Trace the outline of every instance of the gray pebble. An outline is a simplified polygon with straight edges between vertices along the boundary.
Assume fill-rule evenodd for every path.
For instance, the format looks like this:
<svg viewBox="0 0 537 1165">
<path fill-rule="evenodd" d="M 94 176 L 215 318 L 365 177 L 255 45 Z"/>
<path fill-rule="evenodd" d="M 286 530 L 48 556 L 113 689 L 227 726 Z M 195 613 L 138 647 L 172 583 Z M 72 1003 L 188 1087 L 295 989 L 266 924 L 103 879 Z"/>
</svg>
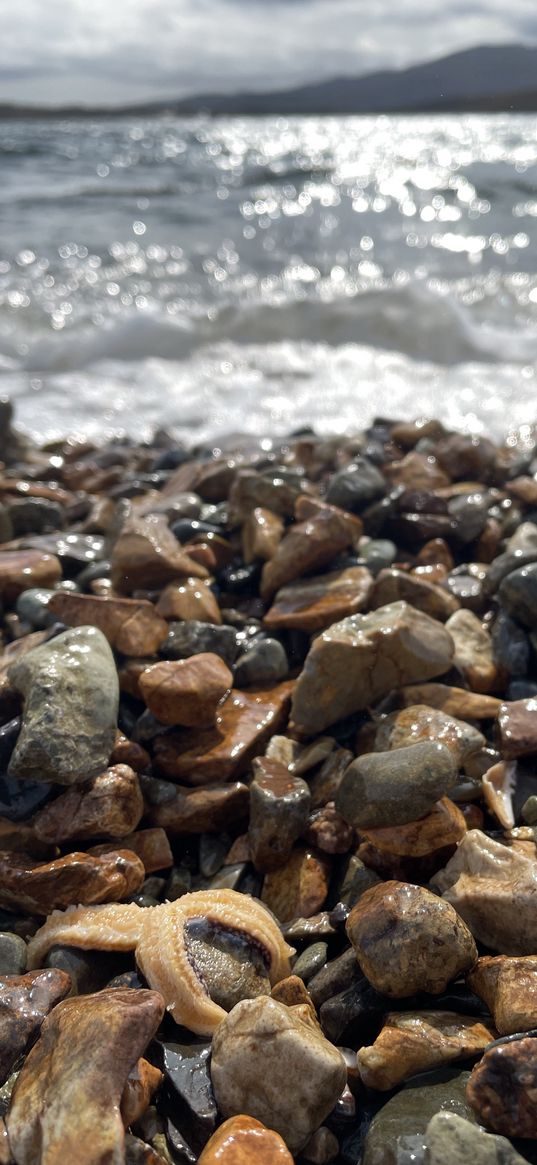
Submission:
<svg viewBox="0 0 537 1165">
<path fill-rule="evenodd" d="M 2 932 L 0 935 L 0 975 L 22 975 L 26 971 L 27 959 L 27 946 L 25 942 L 18 934 Z"/>
</svg>

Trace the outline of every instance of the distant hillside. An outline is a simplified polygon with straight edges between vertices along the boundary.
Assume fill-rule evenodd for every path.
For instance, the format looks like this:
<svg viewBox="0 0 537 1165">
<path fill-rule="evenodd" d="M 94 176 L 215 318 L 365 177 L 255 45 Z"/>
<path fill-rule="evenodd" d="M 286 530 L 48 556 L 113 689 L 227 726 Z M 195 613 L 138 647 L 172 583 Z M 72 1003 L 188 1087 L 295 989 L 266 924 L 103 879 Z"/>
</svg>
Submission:
<svg viewBox="0 0 537 1165">
<path fill-rule="evenodd" d="M 190 115 L 204 111 L 213 115 L 314 114 L 357 114 L 391 112 L 537 110 L 537 49 L 516 45 L 485 46 L 456 53 L 441 59 L 402 70 L 386 70 L 354 78 L 345 77 L 283 90 L 229 94 L 205 93 L 182 99 L 117 108 L 79 107 L 48 108 L 0 104 L 0 117 L 64 117 L 153 115 L 163 113 Z"/>
</svg>

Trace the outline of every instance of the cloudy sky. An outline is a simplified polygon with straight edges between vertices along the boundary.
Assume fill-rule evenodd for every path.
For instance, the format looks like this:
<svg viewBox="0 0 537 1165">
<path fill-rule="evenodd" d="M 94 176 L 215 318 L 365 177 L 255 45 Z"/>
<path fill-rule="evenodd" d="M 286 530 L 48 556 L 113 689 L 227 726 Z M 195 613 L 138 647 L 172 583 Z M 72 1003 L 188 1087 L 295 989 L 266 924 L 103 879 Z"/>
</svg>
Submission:
<svg viewBox="0 0 537 1165">
<path fill-rule="evenodd" d="M 269 88 L 341 74 L 358 74 L 385 66 L 403 66 L 477 44 L 518 42 L 537 44 L 537 4 L 532 0 L 393 0 L 0 0 L 0 100 L 109 103 L 147 100 L 192 92 L 243 87 Z"/>
</svg>

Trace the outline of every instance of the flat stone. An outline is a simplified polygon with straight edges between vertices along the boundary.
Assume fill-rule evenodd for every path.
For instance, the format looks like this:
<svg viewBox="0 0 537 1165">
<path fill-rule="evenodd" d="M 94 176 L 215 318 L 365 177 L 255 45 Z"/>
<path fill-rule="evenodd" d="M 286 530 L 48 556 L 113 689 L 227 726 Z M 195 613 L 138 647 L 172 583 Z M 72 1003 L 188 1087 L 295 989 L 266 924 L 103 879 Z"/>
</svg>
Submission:
<svg viewBox="0 0 537 1165">
<path fill-rule="evenodd" d="M 310 995 L 316 1008 L 320 1009 L 325 1002 L 364 979 L 357 962 L 353 949 L 349 948 L 340 955 L 328 962 L 310 981 L 308 987 Z"/>
<path fill-rule="evenodd" d="M 158 1039 L 157 1046 L 158 1062 L 164 1073 L 167 1085 L 182 1115 L 182 1125 L 188 1127 L 189 1132 L 193 1131 L 195 1139 L 204 1142 L 215 1131 L 218 1115 L 210 1077 L 209 1064 L 211 1047 L 210 1043 L 193 1040 L 189 1043 Z"/>
<path fill-rule="evenodd" d="M 470 989 L 484 1001 L 494 1017 L 495 1026 L 502 1036 L 537 1029 L 537 956 L 513 958 L 501 955 L 497 957 L 485 956 L 479 959 L 476 965 L 467 975 L 467 982 Z"/>
<path fill-rule="evenodd" d="M 373 579 L 369 569 L 359 566 L 354 566 L 293 583 L 278 590 L 273 603 L 264 618 L 264 625 L 270 629 L 298 629 L 310 634 L 322 630 L 347 617 L 364 610 L 367 605 L 373 586 Z"/>
<path fill-rule="evenodd" d="M 268 599 L 282 587 L 303 575 L 330 564 L 342 551 L 356 543 L 362 532 L 362 522 L 336 507 L 313 502 L 302 496 L 295 506 L 296 522 L 287 531 L 279 544 L 274 556 L 263 568 L 261 582 L 261 598 Z"/>
<path fill-rule="evenodd" d="M 72 840 L 98 837 L 123 838 L 134 830 L 142 817 L 144 806 L 138 778 L 135 772 L 127 765 L 116 765 L 106 770 L 86 785 L 72 787 L 38 812 L 33 821 L 34 832 L 41 841 L 56 845 Z"/>
<path fill-rule="evenodd" d="M 219 656 L 209 653 L 202 653 L 189 659 L 176 661 L 161 661 L 150 666 L 141 675 L 139 681 L 140 691 L 149 709 L 162 724 L 195 727 L 215 724 L 218 705 L 231 689 L 234 677 Z"/>
<path fill-rule="evenodd" d="M 293 1165 L 293 1159 L 280 1135 L 251 1116 L 239 1115 L 230 1118 L 223 1123 L 210 1139 L 198 1160 L 198 1165 Z"/>
<path fill-rule="evenodd" d="M 425 740 L 437 742 L 449 748 L 457 764 L 465 764 L 467 760 L 485 746 L 485 738 L 480 731 L 465 721 L 459 720 L 439 710 L 422 705 L 414 705 L 388 715 L 381 720 L 375 736 L 375 748 L 379 753 L 387 750 L 400 749 Z"/>
<path fill-rule="evenodd" d="M 366 754 L 357 758 L 346 770 L 335 798 L 336 807 L 346 821 L 356 828 L 386 827 L 412 822 L 430 811 L 436 802 L 457 783 L 458 766 L 452 753 L 445 744 L 422 741 L 415 744 L 388 752 Z"/>
<path fill-rule="evenodd" d="M 297 731 L 306 735 L 317 734 L 330 724 L 366 707 L 395 688 L 407 683 L 430 679 L 448 669 L 452 660 L 453 642 L 443 626 L 404 602 L 391 604 L 366 615 L 352 616 L 332 626 L 314 640 L 295 688 L 292 707 L 292 722 Z"/>
<path fill-rule="evenodd" d="M 427 1147 L 427 1165 L 527 1165 L 526 1161 L 513 1147 L 507 1139 L 490 1134 L 453 1112 L 443 1111 L 436 1114 L 428 1124 L 425 1135 Z"/>
<path fill-rule="evenodd" d="M 346 1067 L 342 1054 L 327 1041 L 316 1027 L 300 1018 L 295 1009 L 267 998 L 240 1002 L 218 1028 L 214 1035 L 211 1063 L 211 1077 L 219 1110 L 226 1117 L 246 1113 L 268 1125 L 281 1135 L 292 1153 L 298 1152 L 332 1109 L 346 1082 Z M 282 1088 L 282 1064 L 286 1065 L 286 1085 Z"/>
<path fill-rule="evenodd" d="M 447 620 L 446 628 L 452 636 L 455 646 L 454 665 L 458 668 L 471 690 L 480 693 L 486 693 L 499 690 L 501 678 L 495 661 L 493 641 L 488 631 L 484 629 L 480 620 L 472 611 L 463 609 L 458 611 Z"/>
<path fill-rule="evenodd" d="M 138 589 L 158 588 L 181 577 L 206 578 L 209 573 L 206 568 L 198 564 L 174 537 L 164 517 L 158 514 L 152 514 L 145 517 L 130 517 L 121 531 L 111 553 L 111 577 L 113 586 L 119 593 L 129 594 Z"/>
<path fill-rule="evenodd" d="M 16 1062 L 36 1036 L 45 1017 L 52 1008 L 69 993 L 71 982 L 69 975 L 59 970 L 38 970 L 23 975 L 11 974 L 0 974 L 0 1084 L 4 1083 Z"/>
<path fill-rule="evenodd" d="M 0 932 L 0 976 L 23 975 L 26 969 L 27 959 L 27 947 L 23 938 L 16 934 L 7 932 Z"/>
<path fill-rule="evenodd" d="M 154 655 L 167 637 L 168 625 L 155 609 L 152 603 L 144 600 L 121 598 L 101 598 L 96 596 L 56 591 L 48 604 L 49 613 L 70 627 L 91 626 L 99 628 L 112 648 L 124 655 L 138 657 Z"/>
<path fill-rule="evenodd" d="M 161 655 L 166 659 L 185 659 L 197 654 L 208 652 L 218 655 L 229 667 L 234 663 L 239 651 L 236 628 L 227 625 L 219 626 L 197 620 L 191 620 L 184 623 L 170 623 L 168 636 L 161 649 Z"/>
<path fill-rule="evenodd" d="M 31 587 L 51 587 L 61 579 L 62 572 L 60 563 L 55 555 L 44 553 L 38 550 L 26 549 L 24 550 L 2 550 L 0 557 L 0 597 L 6 604 L 12 604 L 22 592 Z"/>
<path fill-rule="evenodd" d="M 69 785 L 88 780 L 102 772 L 106 767 L 116 738 L 119 689 L 114 659 L 108 642 L 100 631 L 93 627 L 81 627 L 64 632 L 14 661 L 9 670 L 9 680 L 25 700 L 22 728 L 8 767 L 9 777 L 29 778 Z"/>
<path fill-rule="evenodd" d="M 31 914 L 48 915 L 53 910 L 76 904 L 88 905 L 107 902 L 116 902 L 127 897 L 141 887 L 145 874 L 143 865 L 133 852 L 117 849 L 102 856 L 98 856 L 77 852 L 40 864 L 22 854 L 0 852 L 0 905 L 11 910 L 24 910 Z"/>
<path fill-rule="evenodd" d="M 502 703 L 498 714 L 497 723 L 500 750 L 503 758 L 508 760 L 537 753 L 537 698 L 529 698 Z"/>
<path fill-rule="evenodd" d="M 112 753 L 110 759 L 110 766 L 122 764 L 131 767 L 136 773 L 141 774 L 149 768 L 151 761 L 150 754 L 137 742 L 130 740 L 118 731 Z"/>
<path fill-rule="evenodd" d="M 504 609 L 514 618 L 525 626 L 534 629 L 537 623 L 537 563 L 533 562 L 526 565 L 522 565 L 507 575 L 500 584 L 498 591 L 498 598 Z M 534 548 L 533 552 L 534 559 L 537 552 Z"/>
<path fill-rule="evenodd" d="M 266 684 L 273 684 L 285 678 L 290 670 L 284 646 L 277 640 L 272 638 L 260 638 L 255 640 L 252 645 L 237 661 L 234 668 L 234 680 L 237 687 L 242 688 L 251 686 L 260 687 Z"/>
<path fill-rule="evenodd" d="M 284 522 L 280 516 L 265 507 L 255 507 L 247 516 L 243 524 L 241 536 L 244 562 L 248 565 L 255 561 L 269 561 L 275 554 L 284 532 Z"/>
<path fill-rule="evenodd" d="M 261 507 L 284 517 L 294 516 L 295 504 L 301 492 L 301 486 L 280 476 L 276 473 L 263 475 L 249 469 L 238 470 L 229 494 L 230 514 L 232 521 L 240 522 L 246 520 L 252 510 Z"/>
<path fill-rule="evenodd" d="M 293 974 L 299 976 L 306 984 L 318 973 L 326 963 L 327 959 L 328 947 L 326 942 L 316 942 L 307 947 L 296 960 L 293 966 Z"/>
<path fill-rule="evenodd" d="M 371 598 L 371 610 L 399 601 L 404 601 L 433 618 L 444 622 L 459 609 L 459 602 L 455 597 L 442 587 L 422 577 L 414 576 L 392 566 L 380 571 L 376 578 Z"/>
<path fill-rule="evenodd" d="M 393 998 L 404 998 L 419 990 L 438 995 L 463 971 L 469 970 L 477 960 L 477 951 L 472 934 L 453 908 L 425 888 L 395 881 L 389 881 L 373 887 L 362 896 L 349 915 L 346 929 L 363 972 L 377 990 Z"/>
<path fill-rule="evenodd" d="M 327 857 L 318 851 L 301 846 L 294 849 L 284 865 L 270 872 L 265 876 L 261 898 L 280 922 L 288 922 L 298 918 L 308 918 L 318 913 L 323 907 L 327 897 L 329 887 L 330 869 Z"/>
<path fill-rule="evenodd" d="M 198 788 L 173 786 L 174 794 L 172 799 L 150 809 L 148 819 L 152 824 L 164 828 L 171 833 L 198 834 L 204 832 L 217 833 L 248 818 L 249 792 L 247 786 L 237 781 L 223 785 L 211 784 Z"/>
<path fill-rule="evenodd" d="M 360 834 L 363 839 L 382 853 L 402 858 L 423 858 L 447 850 L 446 856 L 461 840 L 467 829 L 466 821 L 459 807 L 444 796 L 425 816 L 403 825 L 380 828 L 361 828 Z"/>
<path fill-rule="evenodd" d="M 124 1156 L 124 1130 L 120 1112 L 120 1102 L 128 1076 L 157 1028 L 164 1011 L 163 998 L 155 991 L 108 989 L 97 994 L 66 1000 L 57 1006 L 41 1027 L 40 1038 L 28 1056 L 18 1079 L 7 1118 L 8 1135 L 18 1165 L 62 1165 L 66 1160 L 75 1165 L 93 1165 L 98 1161 L 121 1161 Z"/>
<path fill-rule="evenodd" d="M 477 829 L 471 829 L 463 838 L 456 852 L 444 869 L 435 875 L 432 881 L 433 886 L 466 922 L 476 939 L 491 949 L 510 955 L 529 955 L 537 951 L 537 870 L 534 858 L 499 843 Z"/>
<path fill-rule="evenodd" d="M 492 1131 L 506 1136 L 533 1139 L 537 1139 L 537 1112 L 535 1104 L 537 1085 L 537 1038 L 528 1037 L 513 1042 L 496 1045 L 489 1049 L 473 1070 L 467 1088 L 467 1098 L 479 1121 Z"/>
<path fill-rule="evenodd" d="M 456 718 L 473 720 L 492 719 L 496 717 L 501 705 L 501 700 L 497 697 L 439 683 L 426 683 L 419 685 L 408 685 L 401 689 L 399 697 L 404 707 L 415 705 L 424 705 L 441 710 L 448 715 Z"/>
<path fill-rule="evenodd" d="M 176 780 L 183 780 L 192 786 L 230 780 L 245 771 L 254 756 L 262 752 L 269 737 L 282 728 L 286 721 L 293 684 L 286 681 L 271 689 L 258 692 L 244 692 L 234 689 L 218 710 L 215 726 L 201 729 L 186 729 L 161 736 L 155 740 L 154 757 L 157 771 Z"/>
<path fill-rule="evenodd" d="M 158 601 L 156 608 L 157 613 L 165 619 L 176 620 L 198 620 L 209 624 L 220 625 L 222 621 L 220 610 L 211 586 L 210 580 L 202 580 L 198 578 L 186 578 L 180 583 L 168 584 L 163 591 Z"/>
<path fill-rule="evenodd" d="M 426 1141 L 426 1130 L 431 1118 L 439 1112 L 446 1111 L 473 1121 L 473 1115 L 465 1095 L 469 1072 L 444 1069 L 405 1087 L 387 1102 L 373 1117 L 366 1136 L 362 1165 L 402 1165 L 411 1153 L 416 1161 L 424 1161 Z"/>
<path fill-rule="evenodd" d="M 449 1011 L 412 1011 L 404 1013 L 388 1013 L 384 1025 L 374 1044 L 358 1049 L 357 1058 L 361 1078 L 366 1087 L 383 1091 L 390 1090 L 414 1075 L 462 1059 L 481 1054 L 496 1037 L 495 1029 L 481 1020 Z"/>
<path fill-rule="evenodd" d="M 255 778 L 250 785 L 250 809 L 249 842 L 252 861 L 258 870 L 265 872 L 283 866 L 289 858 L 293 845 L 306 829 L 311 799 L 309 788 L 305 780 L 289 772 L 282 763 L 264 757 L 254 761 Z"/>
</svg>

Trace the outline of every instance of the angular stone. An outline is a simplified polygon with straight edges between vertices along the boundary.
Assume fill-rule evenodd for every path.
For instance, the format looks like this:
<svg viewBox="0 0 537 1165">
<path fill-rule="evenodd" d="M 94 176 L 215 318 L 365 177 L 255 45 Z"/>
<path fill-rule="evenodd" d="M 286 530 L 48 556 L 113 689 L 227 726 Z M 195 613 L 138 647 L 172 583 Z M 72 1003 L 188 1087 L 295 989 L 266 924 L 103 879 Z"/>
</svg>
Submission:
<svg viewBox="0 0 537 1165">
<path fill-rule="evenodd" d="M 452 907 L 424 888 L 396 881 L 389 881 L 373 887 L 362 896 L 348 917 L 346 929 L 363 972 L 377 990 L 393 998 L 403 998 L 417 991 L 439 994 L 463 971 L 469 970 L 478 959 L 474 940 L 468 928 Z"/>
<path fill-rule="evenodd" d="M 197 654 L 208 652 L 218 655 L 230 668 L 238 655 L 239 648 L 236 629 L 227 625 L 219 626 L 194 620 L 183 623 L 172 623 L 169 627 L 168 637 L 161 649 L 161 654 L 167 659 L 185 659 Z"/>
<path fill-rule="evenodd" d="M 460 841 L 466 832 L 467 828 L 465 819 L 459 807 L 447 798 L 441 798 L 425 816 L 404 825 L 371 829 L 361 829 L 360 834 L 363 839 L 382 853 L 403 858 L 422 858 L 439 853 L 445 859 L 442 851 L 453 849 Z"/>
<path fill-rule="evenodd" d="M 198 1165 L 293 1165 L 293 1159 L 280 1135 L 251 1116 L 239 1115 L 227 1119 L 211 1137 L 198 1160 Z"/>
<path fill-rule="evenodd" d="M 423 1161 L 426 1143 L 426 1129 L 431 1118 L 438 1112 L 446 1111 L 473 1120 L 473 1115 L 466 1099 L 465 1092 L 469 1073 L 445 1069 L 421 1081 L 406 1086 L 393 1097 L 374 1115 L 366 1135 L 362 1165 L 401 1165 L 411 1153 L 417 1163 Z"/>
<path fill-rule="evenodd" d="M 164 1006 L 161 996 L 155 991 L 108 989 L 97 994 L 66 1000 L 57 1006 L 42 1026 L 40 1038 L 28 1056 L 16 1084 L 7 1120 L 9 1138 L 18 1165 L 62 1165 L 66 1160 L 75 1165 L 93 1165 L 97 1162 L 120 1161 L 124 1158 L 124 1131 L 120 1113 L 120 1101 L 128 1076 L 156 1030 L 163 1014 Z"/>
<path fill-rule="evenodd" d="M 497 723 L 500 750 L 503 758 L 508 760 L 537 753 L 537 698 L 531 698 L 502 703 L 498 714 Z"/>
<path fill-rule="evenodd" d="M 106 770 L 86 785 L 73 787 L 48 804 L 35 815 L 33 822 L 35 834 L 41 841 L 56 845 L 72 840 L 98 837 L 123 838 L 136 828 L 142 816 L 144 807 L 138 777 L 128 765 L 116 765 Z"/>
<path fill-rule="evenodd" d="M 22 728 L 7 771 L 11 777 L 35 779 L 69 785 L 85 781 L 99 774 L 106 768 L 116 737 L 119 690 L 115 664 L 109 644 L 101 632 L 93 627 L 80 627 L 63 633 L 15 661 L 9 669 L 9 680 L 25 699 Z"/>
<path fill-rule="evenodd" d="M 253 757 L 263 751 L 268 738 L 281 729 L 286 721 L 293 684 L 286 681 L 272 689 L 260 692 L 243 692 L 234 689 L 219 708 L 215 727 L 185 730 L 160 736 L 155 740 L 154 755 L 157 770 L 166 776 L 195 785 L 226 781 L 241 774 L 248 766 Z"/>
<path fill-rule="evenodd" d="M 371 703 L 404 684 L 432 678 L 448 669 L 452 660 L 453 646 L 451 638 L 442 625 L 404 603 L 394 603 L 369 614 L 352 616 L 332 626 L 314 640 L 295 688 L 292 707 L 292 721 L 298 732 L 308 735 L 321 732 L 328 725 L 366 707 Z"/>
<path fill-rule="evenodd" d="M 472 611 L 463 609 L 453 614 L 446 624 L 446 628 L 452 636 L 455 646 L 454 664 L 459 670 L 472 691 L 479 693 L 486 693 L 498 690 L 501 678 L 495 661 L 493 641 L 488 631 L 484 629 L 479 619 Z"/>
<path fill-rule="evenodd" d="M 470 724 L 447 715 L 442 711 L 422 705 L 414 705 L 390 714 L 380 722 L 375 739 L 375 747 L 377 751 L 398 750 L 424 740 L 435 741 L 449 748 L 457 764 L 463 764 L 472 756 L 485 746 L 485 736 Z"/>
<path fill-rule="evenodd" d="M 152 514 L 145 517 L 130 517 L 121 531 L 111 553 L 111 577 L 114 588 L 121 593 L 128 594 L 135 590 L 157 588 L 177 579 L 187 577 L 206 578 L 209 572 L 197 563 L 175 538 L 168 526 L 165 518 L 157 514 Z"/>
<path fill-rule="evenodd" d="M 344 905 L 352 908 L 364 892 L 380 881 L 379 877 L 372 869 L 368 868 L 356 854 L 352 854 L 349 858 L 341 881 L 337 887 L 337 899 Z"/>
<path fill-rule="evenodd" d="M 515 824 L 515 818 L 513 804 L 513 795 L 516 788 L 517 766 L 516 762 L 509 762 L 501 761 L 490 767 L 482 776 L 482 785 L 485 803 L 489 811 L 493 814 L 504 829 L 512 829 Z"/>
<path fill-rule="evenodd" d="M 162 724 L 192 727 L 210 725 L 215 723 L 218 706 L 233 685 L 233 676 L 219 656 L 209 653 L 203 653 L 181 661 L 161 661 L 152 665 L 141 674 L 139 684 L 143 698 L 150 710 Z"/>
<path fill-rule="evenodd" d="M 162 1082 L 163 1076 L 162 1072 L 147 1060 L 140 1058 L 131 1070 L 126 1082 L 121 1099 L 121 1116 L 126 1129 L 131 1125 L 136 1123 L 146 1111 L 153 1095 Z"/>
<path fill-rule="evenodd" d="M 276 474 L 269 476 L 262 475 L 248 469 L 238 471 L 229 494 L 230 516 L 232 521 L 240 522 L 246 519 L 251 511 L 258 507 L 266 508 L 275 514 L 287 517 L 293 516 L 296 501 L 301 492 L 301 487 Z"/>
<path fill-rule="evenodd" d="M 327 1126 L 321 1126 L 310 1138 L 302 1151 L 302 1158 L 313 1165 L 327 1165 L 339 1156 L 339 1141 L 333 1132 Z"/>
<path fill-rule="evenodd" d="M 510 958 L 502 955 L 497 957 L 486 956 L 479 959 L 476 965 L 467 975 L 467 982 L 470 989 L 482 999 L 493 1015 L 496 1028 L 502 1036 L 537 1029 L 537 956 Z"/>
<path fill-rule="evenodd" d="M 319 1030 L 299 1017 L 294 1009 L 267 998 L 240 1002 L 218 1028 L 213 1039 L 211 1075 L 218 1107 L 225 1117 L 246 1113 L 264 1122 L 280 1134 L 293 1154 L 298 1152 L 332 1109 L 346 1082 L 346 1067 L 342 1054 L 323 1037 Z M 286 1065 L 286 1085 L 282 1088 L 282 1064 Z"/>
<path fill-rule="evenodd" d="M 456 852 L 444 869 L 434 876 L 433 885 L 446 902 L 451 903 L 470 928 L 476 939 L 491 949 L 510 955 L 533 954 L 537 949 L 537 867 L 534 859 L 494 840 L 474 828 L 464 836 Z"/>
<path fill-rule="evenodd" d="M 12 604 L 22 592 L 31 587 L 51 587 L 62 578 L 62 572 L 60 562 L 54 555 L 43 553 L 38 550 L 27 549 L 25 550 L 2 550 L 0 557 L 0 597 L 6 604 Z"/>
<path fill-rule="evenodd" d="M 265 875 L 261 899 L 280 922 L 288 922 L 297 918 L 308 918 L 316 914 L 322 909 L 328 894 L 330 870 L 327 857 L 318 852 L 301 846 L 294 849 L 285 865 Z"/>
<path fill-rule="evenodd" d="M 154 655 L 165 640 L 168 633 L 168 625 L 155 609 L 152 603 L 144 600 L 120 598 L 101 598 L 96 596 L 56 591 L 48 604 L 48 611 L 61 622 L 73 627 L 90 625 L 99 628 L 113 648 L 124 655 L 137 657 Z"/>
<path fill-rule="evenodd" d="M 217 625 L 222 623 L 221 613 L 209 580 L 201 580 L 197 578 L 186 578 L 180 583 L 168 585 L 162 593 L 156 607 L 157 613 L 165 619 L 178 620 L 199 620 L 206 623 Z"/>
<path fill-rule="evenodd" d="M 404 707 L 415 705 L 424 705 L 441 710 L 447 715 L 462 719 L 488 719 L 495 718 L 501 706 L 501 700 L 493 696 L 438 683 L 427 683 L 419 685 L 409 685 L 401 689 L 399 696 Z"/>
<path fill-rule="evenodd" d="M 496 1045 L 489 1049 L 473 1070 L 467 1086 L 467 1098 L 479 1121 L 493 1132 L 512 1137 L 537 1139 L 537 1110 L 535 1104 L 535 1097 L 537 1089 L 537 1038 L 526 1038 Z"/>
<path fill-rule="evenodd" d="M 458 765 L 450 750 L 444 744 L 424 741 L 385 753 L 373 753 L 360 756 L 347 768 L 335 798 L 336 807 L 345 819 L 356 828 L 386 827 L 414 821 L 431 810 L 435 803 L 456 784 L 458 773 Z"/>
<path fill-rule="evenodd" d="M 273 558 L 284 533 L 284 523 L 279 515 L 264 507 L 256 507 L 247 515 L 242 528 L 242 545 L 244 562 L 248 565 L 257 560 L 267 561 Z"/>
<path fill-rule="evenodd" d="M 433 618 L 444 622 L 459 609 L 459 602 L 448 591 L 424 578 L 410 575 L 405 571 L 392 567 L 381 570 L 376 579 L 371 598 L 371 610 L 399 601 L 404 601 Z"/>
<path fill-rule="evenodd" d="M 173 865 L 173 856 L 167 836 L 163 828 L 156 827 L 140 830 L 126 836 L 123 840 L 123 845 L 138 856 L 142 862 L 146 875 L 169 868 Z"/>
<path fill-rule="evenodd" d="M 16 1062 L 36 1035 L 45 1017 L 52 1008 L 70 992 L 71 982 L 69 975 L 62 970 L 36 970 L 23 975 L 0 975 L 0 1084 L 4 1083 Z"/>
<path fill-rule="evenodd" d="M 252 861 L 258 870 L 265 872 L 282 866 L 288 859 L 294 844 L 306 829 L 311 799 L 309 788 L 305 781 L 291 773 L 279 762 L 259 757 L 254 763 L 255 776 L 250 786 L 250 808 L 249 841 Z"/>
<path fill-rule="evenodd" d="M 534 629 L 537 623 L 537 563 L 532 562 L 517 569 L 506 575 L 499 587 L 498 594 L 499 601 L 503 607 L 512 617 L 525 626 Z M 537 551 L 531 552 L 535 558 Z"/>
<path fill-rule="evenodd" d="M 384 1091 L 389 1090 L 415 1074 L 481 1053 L 497 1037 L 493 1027 L 474 1017 L 462 1015 L 449 1011 L 414 1011 L 403 1013 L 388 1013 L 383 1028 L 372 1046 L 359 1048 L 357 1058 L 361 1078 L 366 1087 Z"/>
<path fill-rule="evenodd" d="M 200 788 L 173 786 L 174 792 L 173 799 L 151 808 L 148 814 L 148 820 L 154 825 L 161 826 L 171 833 L 186 833 L 198 834 L 203 832 L 216 833 L 247 819 L 249 802 L 249 792 L 247 786 L 239 782 L 234 782 L 223 785 L 205 785 Z"/>
<path fill-rule="evenodd" d="M 261 598 L 268 599 L 278 590 L 295 579 L 329 564 L 346 548 L 356 543 L 362 532 L 362 522 L 336 507 L 311 502 L 305 498 L 299 498 L 295 509 L 296 521 L 288 530 L 279 544 L 274 557 L 263 567 L 261 583 Z"/>
<path fill-rule="evenodd" d="M 0 905 L 11 910 L 24 910 L 32 914 L 47 915 L 56 909 L 65 909 L 68 905 L 118 902 L 141 888 L 145 875 L 144 867 L 135 854 L 123 849 L 118 849 L 102 856 L 93 856 L 79 851 L 40 865 L 21 854 L 0 853 Z"/>
<path fill-rule="evenodd" d="M 364 610 L 367 605 L 373 585 L 372 574 L 364 567 L 354 566 L 293 583 L 278 590 L 272 606 L 264 617 L 264 625 L 270 629 L 297 629 L 309 633 L 317 632 L 349 616 Z"/>
<path fill-rule="evenodd" d="M 348 750 L 342 748 L 331 751 L 315 773 L 309 780 L 310 789 L 312 800 L 312 809 L 318 808 L 335 799 L 337 792 L 347 768 L 354 755 Z"/>
<path fill-rule="evenodd" d="M 453 1112 L 443 1111 L 436 1114 L 428 1124 L 425 1135 L 427 1150 L 427 1165 L 527 1165 L 526 1161 L 513 1147 L 507 1139 L 490 1134 Z"/>
<path fill-rule="evenodd" d="M 189 1043 L 159 1040 L 157 1045 L 159 1062 L 165 1075 L 167 1085 L 182 1116 L 181 1124 L 193 1130 L 196 1137 L 204 1142 L 214 1131 L 218 1120 L 218 1115 L 209 1072 L 210 1043 L 193 1040 Z"/>
<path fill-rule="evenodd" d="M 288 675 L 289 665 L 284 647 L 278 640 L 270 638 L 260 638 L 255 640 L 249 650 L 239 657 L 234 668 L 235 683 L 237 687 L 242 688 L 251 686 L 256 687 L 277 683 Z"/>
</svg>

